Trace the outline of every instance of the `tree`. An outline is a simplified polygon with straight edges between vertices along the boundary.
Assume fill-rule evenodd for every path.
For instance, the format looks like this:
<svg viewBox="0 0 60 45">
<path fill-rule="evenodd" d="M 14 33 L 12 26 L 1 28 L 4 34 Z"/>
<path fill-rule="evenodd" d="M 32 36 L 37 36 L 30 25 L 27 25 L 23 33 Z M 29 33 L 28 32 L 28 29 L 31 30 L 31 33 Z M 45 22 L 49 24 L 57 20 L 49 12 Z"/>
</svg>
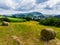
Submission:
<svg viewBox="0 0 60 45">
<path fill-rule="evenodd" d="M 24 18 L 28 21 L 32 20 L 32 18 L 28 17 L 26 17 Z"/>
<path fill-rule="evenodd" d="M 49 26 L 55 26 L 60 27 L 60 19 L 56 18 L 47 18 L 43 20 L 40 20 L 40 24 L 46 25 Z"/>
</svg>

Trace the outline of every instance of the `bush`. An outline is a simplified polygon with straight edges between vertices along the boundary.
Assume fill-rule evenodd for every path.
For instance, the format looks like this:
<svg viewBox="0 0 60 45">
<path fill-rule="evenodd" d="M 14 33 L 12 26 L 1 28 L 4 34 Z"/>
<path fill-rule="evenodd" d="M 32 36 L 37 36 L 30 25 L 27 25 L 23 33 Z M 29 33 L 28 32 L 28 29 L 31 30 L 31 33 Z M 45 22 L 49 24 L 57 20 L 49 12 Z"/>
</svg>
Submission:
<svg viewBox="0 0 60 45">
<path fill-rule="evenodd" d="M 11 21 L 7 18 L 0 18 L 0 22 L 5 21 L 9 22 Z"/>
<path fill-rule="evenodd" d="M 5 21 L 9 22 L 11 21 L 7 18 L 2 18 L 2 21 Z"/>
<path fill-rule="evenodd" d="M 30 17 L 26 17 L 24 18 L 28 21 L 32 20 L 32 18 Z"/>
<path fill-rule="evenodd" d="M 40 21 L 40 25 L 41 24 L 49 26 L 55 26 L 60 27 L 60 19 L 56 18 L 47 18 L 45 19 Z"/>
<path fill-rule="evenodd" d="M 54 39 L 55 39 L 56 35 L 55 31 L 53 29 L 47 28 L 45 30 L 44 28 L 41 32 L 41 39 L 44 41 L 48 41 Z"/>
<path fill-rule="evenodd" d="M 60 19 L 56 19 L 54 23 L 55 26 L 60 27 Z"/>
</svg>

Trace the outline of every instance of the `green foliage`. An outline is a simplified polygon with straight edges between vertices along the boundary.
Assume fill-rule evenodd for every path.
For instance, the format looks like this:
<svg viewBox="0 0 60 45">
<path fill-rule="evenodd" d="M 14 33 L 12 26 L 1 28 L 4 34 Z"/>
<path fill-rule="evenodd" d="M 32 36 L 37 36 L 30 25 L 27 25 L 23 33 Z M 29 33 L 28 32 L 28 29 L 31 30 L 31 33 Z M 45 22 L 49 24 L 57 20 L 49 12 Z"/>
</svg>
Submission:
<svg viewBox="0 0 60 45">
<path fill-rule="evenodd" d="M 1 21 L 5 21 L 10 22 L 10 20 L 6 17 L 1 19 L 3 20 Z"/>
<path fill-rule="evenodd" d="M 32 20 L 32 18 L 30 17 L 26 17 L 24 18 L 28 21 Z"/>
<path fill-rule="evenodd" d="M 18 18 L 6 17 L 2 17 L 1 19 L 0 17 L 0 22 L 6 21 L 9 22 L 25 22 L 27 20 L 25 19 Z"/>
<path fill-rule="evenodd" d="M 5 21 L 9 22 L 11 21 L 7 18 L 0 18 L 0 22 Z"/>
<path fill-rule="evenodd" d="M 9 17 L 4 16 L 0 16 L 0 22 L 6 21 L 9 22 L 11 21 L 7 18 Z"/>
<path fill-rule="evenodd" d="M 60 19 L 56 18 L 47 18 L 45 19 L 40 21 L 40 25 L 41 24 L 49 26 L 55 26 L 60 27 Z"/>
</svg>

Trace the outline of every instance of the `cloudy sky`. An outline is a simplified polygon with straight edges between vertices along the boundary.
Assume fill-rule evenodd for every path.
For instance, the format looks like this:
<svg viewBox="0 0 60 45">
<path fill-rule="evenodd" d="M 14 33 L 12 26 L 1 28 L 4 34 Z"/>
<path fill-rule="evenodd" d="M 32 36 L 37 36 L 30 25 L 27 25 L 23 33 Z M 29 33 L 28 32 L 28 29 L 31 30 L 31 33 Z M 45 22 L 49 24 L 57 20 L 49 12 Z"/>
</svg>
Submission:
<svg viewBox="0 0 60 45">
<path fill-rule="evenodd" d="M 60 14 L 60 0 L 0 0 L 0 14 L 8 14 L 17 13 L 30 12 L 37 11 L 35 12 L 40 12 L 44 14 Z"/>
</svg>

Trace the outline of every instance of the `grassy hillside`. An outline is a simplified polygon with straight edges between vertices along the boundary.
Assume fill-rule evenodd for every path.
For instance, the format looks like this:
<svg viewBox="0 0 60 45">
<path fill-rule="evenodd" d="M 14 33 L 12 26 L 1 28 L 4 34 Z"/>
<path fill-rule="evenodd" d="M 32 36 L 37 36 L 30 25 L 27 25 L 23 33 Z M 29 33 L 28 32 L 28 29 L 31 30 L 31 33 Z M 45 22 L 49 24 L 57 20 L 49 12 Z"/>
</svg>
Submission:
<svg viewBox="0 0 60 45">
<path fill-rule="evenodd" d="M 32 21 L 28 21 L 30 22 L 16 22 L 18 23 L 13 22 L 15 23 L 11 22 L 10 21 L 9 26 L 0 26 L 0 45 L 17 45 L 17 43 L 10 37 L 13 35 L 19 36 L 17 37 L 22 41 L 23 45 L 43 45 L 43 43 L 44 42 L 40 41 L 40 31 L 43 29 L 48 27 L 49 28 L 53 28 L 56 32 L 57 34 L 56 39 L 60 39 L 60 28 L 47 26 L 39 25 L 38 22 Z M 54 44 L 55 45 L 57 44 L 54 42 L 53 41 L 52 45 Z"/>
<path fill-rule="evenodd" d="M 27 19 L 18 18 L 8 17 L 0 16 L 0 22 L 3 21 L 14 22 L 25 22 L 26 20 Z"/>
<path fill-rule="evenodd" d="M 17 18 L 13 18 L 9 17 L 8 20 L 9 18 L 10 22 L 25 22 L 27 20 L 25 19 Z"/>
</svg>

